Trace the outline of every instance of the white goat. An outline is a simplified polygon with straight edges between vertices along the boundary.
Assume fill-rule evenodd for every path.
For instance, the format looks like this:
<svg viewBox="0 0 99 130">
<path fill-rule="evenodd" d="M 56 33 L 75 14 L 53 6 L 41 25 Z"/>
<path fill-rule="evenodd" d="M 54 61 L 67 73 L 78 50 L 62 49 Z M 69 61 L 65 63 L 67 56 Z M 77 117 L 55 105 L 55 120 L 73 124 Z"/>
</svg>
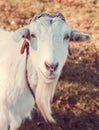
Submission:
<svg viewBox="0 0 99 130">
<path fill-rule="evenodd" d="M 51 114 L 50 102 L 52 101 L 57 82 L 61 73 L 63 67 L 67 58 L 68 48 L 70 52 L 69 43 L 71 41 L 75 41 L 79 42 L 86 41 L 90 39 L 89 35 L 87 35 L 75 30 L 72 30 L 65 21 L 64 16 L 61 14 L 52 15 L 44 13 L 36 15 L 31 21 L 30 24 L 14 32 L 8 32 L 0 28 L 0 130 L 7 130 L 9 126 L 11 130 L 15 130 L 21 125 L 22 121 L 27 117 L 31 118 L 31 112 L 34 107 L 35 101 L 41 113 L 45 120 L 51 122 L 55 122 Z M 35 99 L 33 96 L 32 91 L 34 93 Z"/>
</svg>

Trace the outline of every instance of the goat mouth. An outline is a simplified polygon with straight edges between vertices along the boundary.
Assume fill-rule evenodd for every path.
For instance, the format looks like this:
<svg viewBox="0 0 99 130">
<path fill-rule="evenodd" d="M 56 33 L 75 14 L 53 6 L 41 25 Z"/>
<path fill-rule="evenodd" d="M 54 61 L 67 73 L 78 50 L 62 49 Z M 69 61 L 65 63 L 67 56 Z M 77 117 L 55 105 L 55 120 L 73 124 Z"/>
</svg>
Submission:
<svg viewBox="0 0 99 130">
<path fill-rule="evenodd" d="M 57 78 L 53 75 L 49 76 L 46 75 L 40 70 L 41 75 L 46 79 L 49 80 L 55 80 Z"/>
</svg>

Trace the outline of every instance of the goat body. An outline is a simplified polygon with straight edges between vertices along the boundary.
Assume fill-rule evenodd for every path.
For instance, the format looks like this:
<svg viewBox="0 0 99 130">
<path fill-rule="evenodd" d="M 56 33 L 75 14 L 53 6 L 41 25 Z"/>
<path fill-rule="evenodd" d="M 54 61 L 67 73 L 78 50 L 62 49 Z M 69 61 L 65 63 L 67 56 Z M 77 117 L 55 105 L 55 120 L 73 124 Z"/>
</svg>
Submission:
<svg viewBox="0 0 99 130">
<path fill-rule="evenodd" d="M 3 32 L 0 32 L 0 130 L 7 130 L 8 124 L 10 125 L 10 129 L 13 130 L 14 130 L 19 127 L 23 119 L 25 119 L 26 117 L 30 117 L 32 108 L 33 110 L 34 105 L 34 101 L 33 97 L 30 92 L 27 86 L 26 77 L 26 55 L 20 55 L 20 44 L 19 44 L 12 39 L 13 32 L 10 33 L 5 31 L 1 31 Z M 32 73 L 34 69 L 31 68 L 29 68 L 33 70 L 30 70 Z M 6 35 L 6 39 L 5 41 L 5 37 Z M 4 122 L 4 124 L 2 123 Z M 35 81 L 34 82 L 35 84 Z M 4 121 L 3 120 L 4 118 Z M 6 122 L 8 123 L 5 123 Z"/>
</svg>

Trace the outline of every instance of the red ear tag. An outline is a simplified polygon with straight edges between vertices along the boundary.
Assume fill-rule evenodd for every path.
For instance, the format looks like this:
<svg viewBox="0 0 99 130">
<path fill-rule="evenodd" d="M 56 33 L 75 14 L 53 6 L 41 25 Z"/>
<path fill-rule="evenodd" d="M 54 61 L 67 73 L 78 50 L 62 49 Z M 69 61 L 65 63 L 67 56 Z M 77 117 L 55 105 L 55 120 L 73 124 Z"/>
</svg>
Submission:
<svg viewBox="0 0 99 130">
<path fill-rule="evenodd" d="M 20 54 L 23 54 L 25 50 L 27 47 L 27 41 L 25 39 L 21 47 Z"/>
</svg>

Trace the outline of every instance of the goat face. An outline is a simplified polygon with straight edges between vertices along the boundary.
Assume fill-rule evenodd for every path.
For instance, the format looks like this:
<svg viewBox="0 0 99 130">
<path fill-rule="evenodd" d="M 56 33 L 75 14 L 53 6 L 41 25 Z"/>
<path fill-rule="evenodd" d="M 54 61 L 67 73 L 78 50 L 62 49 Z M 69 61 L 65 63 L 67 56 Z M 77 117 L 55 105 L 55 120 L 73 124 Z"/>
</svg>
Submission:
<svg viewBox="0 0 99 130">
<path fill-rule="evenodd" d="M 25 34 L 24 35 L 28 40 L 30 45 L 29 50 L 30 59 L 31 59 L 33 65 L 37 72 L 38 78 L 38 82 L 36 88 L 35 94 L 36 100 L 37 105 L 41 112 L 45 120 L 50 122 L 54 122 L 54 120 L 51 115 L 50 102 L 52 101 L 54 93 L 55 88 L 62 69 L 65 63 L 67 57 L 68 51 L 70 52 L 69 42 L 72 41 L 79 41 L 77 42 L 85 41 L 89 40 L 89 35 L 86 35 L 78 31 L 74 30 L 71 29 L 65 21 L 65 20 L 62 14 L 53 15 L 42 13 L 44 14 L 37 15 L 31 20 L 30 24 L 21 30 L 21 35 Z M 23 51 L 25 47 L 23 45 L 22 49 L 22 53 L 25 52 Z"/>
<path fill-rule="evenodd" d="M 36 66 L 40 75 L 45 79 L 45 82 L 53 82 L 53 81 L 58 79 L 60 75 L 62 69 L 66 60 L 67 54 L 68 54 L 69 44 L 70 40 L 81 41 L 83 41 L 89 39 L 89 36 L 82 34 L 81 33 L 77 31 L 73 31 L 68 25 L 65 21 L 63 15 L 60 14 L 56 15 L 51 15 L 45 14 L 41 15 L 40 15 L 33 20 L 32 21 L 29 27 L 31 40 L 31 47 L 32 45 L 31 51 L 31 55 L 33 63 L 36 63 L 35 67 Z M 35 59 L 34 57 L 35 55 Z M 34 61 L 35 60 L 37 61 Z"/>
<path fill-rule="evenodd" d="M 33 59 L 33 63 L 36 63 L 36 64 L 38 71 L 42 77 L 43 78 L 44 78 L 46 82 L 52 82 L 57 79 L 58 79 L 59 76 L 63 66 L 66 60 L 66 59 L 68 52 L 69 41 L 70 33 L 70 29 L 68 25 L 63 21 L 59 19 L 54 19 L 52 24 L 51 22 L 50 24 L 50 19 L 46 18 L 40 18 L 36 23 L 32 23 L 30 27 L 31 34 L 31 42 L 32 50 L 30 54 L 32 54 L 32 56 L 36 55 L 36 61 L 34 62 L 34 56 Z M 34 26 L 35 26 L 35 30 L 31 30 Z M 67 35 L 67 39 L 66 37 Z"/>
</svg>

